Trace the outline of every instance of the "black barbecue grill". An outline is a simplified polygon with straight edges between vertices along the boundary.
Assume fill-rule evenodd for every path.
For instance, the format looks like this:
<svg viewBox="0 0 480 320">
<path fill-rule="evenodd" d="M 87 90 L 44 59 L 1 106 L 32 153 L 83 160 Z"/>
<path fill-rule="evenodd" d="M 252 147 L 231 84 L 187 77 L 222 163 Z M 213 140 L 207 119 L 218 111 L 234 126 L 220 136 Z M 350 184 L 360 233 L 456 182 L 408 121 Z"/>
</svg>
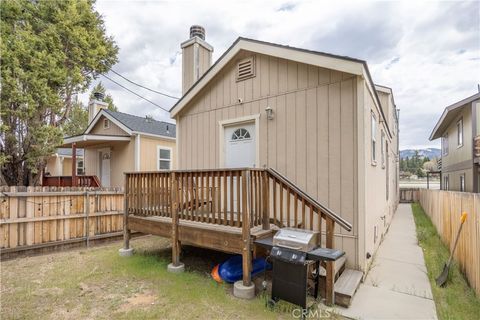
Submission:
<svg viewBox="0 0 480 320">
<path fill-rule="evenodd" d="M 277 232 L 273 238 L 268 238 L 256 240 L 255 244 L 262 246 L 269 250 L 273 266 L 271 301 L 276 302 L 281 299 L 300 306 L 304 309 L 307 308 L 308 270 L 309 264 L 315 263 L 315 268 L 316 272 L 314 277 L 315 281 L 314 296 L 316 300 L 318 295 L 319 279 L 319 269 L 320 261 L 335 261 L 344 255 L 345 253 L 339 250 L 322 248 L 319 247 L 320 239 L 320 235 L 318 231 L 314 231 L 292 228 L 282 228 Z"/>
</svg>

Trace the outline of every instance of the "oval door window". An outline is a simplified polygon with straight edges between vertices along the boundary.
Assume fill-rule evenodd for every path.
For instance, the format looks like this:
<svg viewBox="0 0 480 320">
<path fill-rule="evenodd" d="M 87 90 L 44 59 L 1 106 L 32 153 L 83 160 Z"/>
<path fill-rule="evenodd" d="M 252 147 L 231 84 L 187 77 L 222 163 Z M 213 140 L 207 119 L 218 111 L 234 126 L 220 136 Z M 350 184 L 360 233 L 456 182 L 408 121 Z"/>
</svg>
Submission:
<svg viewBox="0 0 480 320">
<path fill-rule="evenodd" d="M 243 128 L 239 128 L 233 132 L 231 139 L 232 141 L 241 140 L 251 139 L 251 136 L 247 129 Z"/>
</svg>

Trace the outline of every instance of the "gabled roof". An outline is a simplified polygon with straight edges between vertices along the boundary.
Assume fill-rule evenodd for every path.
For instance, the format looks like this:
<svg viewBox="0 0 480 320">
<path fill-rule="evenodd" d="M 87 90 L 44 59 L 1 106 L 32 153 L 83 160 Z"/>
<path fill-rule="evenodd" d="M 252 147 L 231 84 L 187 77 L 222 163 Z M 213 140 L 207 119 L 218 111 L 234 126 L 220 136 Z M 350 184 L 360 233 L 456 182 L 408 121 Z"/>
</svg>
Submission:
<svg viewBox="0 0 480 320">
<path fill-rule="evenodd" d="M 138 133 L 165 137 L 170 138 L 176 138 L 176 125 L 174 124 L 156 120 L 149 118 L 141 117 L 129 114 L 106 109 L 102 109 L 91 122 L 83 134 L 89 134 L 92 129 L 102 116 L 104 116 L 113 122 L 128 134 L 130 135 Z"/>
<path fill-rule="evenodd" d="M 388 94 L 392 103 L 393 109 L 393 113 L 394 117 L 398 124 L 398 116 L 397 111 L 398 113 L 396 106 L 393 94 L 393 92 L 392 88 L 383 85 L 377 84 L 375 84 L 375 89 L 378 91 Z"/>
<path fill-rule="evenodd" d="M 391 135 L 386 118 L 381 107 L 379 99 L 367 65 L 366 61 L 345 56 L 336 55 L 328 53 L 315 51 L 267 42 L 247 38 L 239 37 L 230 47 L 196 82 L 177 102 L 170 110 L 172 117 L 175 117 L 185 105 L 195 97 L 223 68 L 230 61 L 242 50 L 249 51 L 312 65 L 357 75 L 363 76 L 366 80 L 367 85 L 374 98 L 374 101 L 385 122 L 388 134 Z"/>
<path fill-rule="evenodd" d="M 480 92 L 451 105 L 446 107 L 437 123 L 434 128 L 429 138 L 430 141 L 434 140 L 441 137 L 446 129 L 450 124 L 457 116 L 466 105 L 476 100 L 480 100 Z"/>
</svg>

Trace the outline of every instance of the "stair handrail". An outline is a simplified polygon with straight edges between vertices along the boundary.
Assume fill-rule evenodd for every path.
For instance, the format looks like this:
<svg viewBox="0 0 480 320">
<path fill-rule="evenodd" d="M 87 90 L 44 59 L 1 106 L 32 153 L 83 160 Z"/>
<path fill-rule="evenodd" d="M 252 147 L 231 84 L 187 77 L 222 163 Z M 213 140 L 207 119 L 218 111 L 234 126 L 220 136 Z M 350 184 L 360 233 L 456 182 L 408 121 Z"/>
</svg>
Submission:
<svg viewBox="0 0 480 320">
<path fill-rule="evenodd" d="M 267 172 L 272 176 L 280 181 L 309 202 L 318 210 L 322 212 L 326 215 L 332 219 L 337 223 L 343 228 L 348 231 L 352 231 L 352 225 L 330 209 L 326 207 L 310 196 L 306 193 L 301 190 L 286 177 L 273 168 L 266 168 Z"/>
</svg>

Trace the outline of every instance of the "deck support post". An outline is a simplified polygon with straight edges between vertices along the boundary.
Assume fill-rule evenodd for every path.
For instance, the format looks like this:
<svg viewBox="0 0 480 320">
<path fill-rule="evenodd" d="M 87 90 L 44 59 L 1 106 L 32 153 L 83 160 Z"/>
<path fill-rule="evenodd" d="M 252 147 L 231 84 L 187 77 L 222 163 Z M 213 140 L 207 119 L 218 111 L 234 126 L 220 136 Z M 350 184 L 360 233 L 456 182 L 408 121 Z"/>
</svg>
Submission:
<svg viewBox="0 0 480 320">
<path fill-rule="evenodd" d="M 125 174 L 124 179 L 125 183 L 124 192 L 124 222 L 123 231 L 124 243 L 123 248 L 119 249 L 119 255 L 123 257 L 128 257 L 133 255 L 133 248 L 130 248 L 130 243 L 131 233 L 128 227 L 128 188 L 129 182 L 128 178 L 129 178 L 127 174 Z"/>
<path fill-rule="evenodd" d="M 263 182 L 262 186 L 263 190 L 262 194 L 263 198 L 263 202 L 262 223 L 262 229 L 265 230 L 269 230 L 270 226 L 269 215 L 270 212 L 269 207 L 270 200 L 269 195 L 269 177 L 267 171 L 263 171 L 262 176 L 263 174 Z"/>
<path fill-rule="evenodd" d="M 325 296 L 327 305 L 334 305 L 334 292 L 335 270 L 335 261 L 326 261 L 326 277 Z M 326 247 L 332 249 L 333 249 L 334 245 L 334 221 L 330 218 L 326 218 Z"/>
<path fill-rule="evenodd" d="M 184 264 L 180 262 L 180 257 L 181 245 L 179 239 L 179 235 L 178 226 L 179 222 L 178 209 L 178 195 L 177 197 L 178 189 L 178 183 L 175 172 L 170 173 L 170 184 L 171 206 L 172 228 L 172 263 L 167 266 L 168 272 L 178 273 L 184 271 Z"/>
<path fill-rule="evenodd" d="M 234 285 L 234 296 L 244 299 L 250 299 L 254 298 L 255 292 L 255 287 L 251 280 L 252 259 L 250 229 L 250 211 L 249 213 L 250 204 L 250 171 L 245 169 L 242 173 L 242 224 L 242 270 L 243 278 L 241 281 L 237 281 Z"/>
</svg>

